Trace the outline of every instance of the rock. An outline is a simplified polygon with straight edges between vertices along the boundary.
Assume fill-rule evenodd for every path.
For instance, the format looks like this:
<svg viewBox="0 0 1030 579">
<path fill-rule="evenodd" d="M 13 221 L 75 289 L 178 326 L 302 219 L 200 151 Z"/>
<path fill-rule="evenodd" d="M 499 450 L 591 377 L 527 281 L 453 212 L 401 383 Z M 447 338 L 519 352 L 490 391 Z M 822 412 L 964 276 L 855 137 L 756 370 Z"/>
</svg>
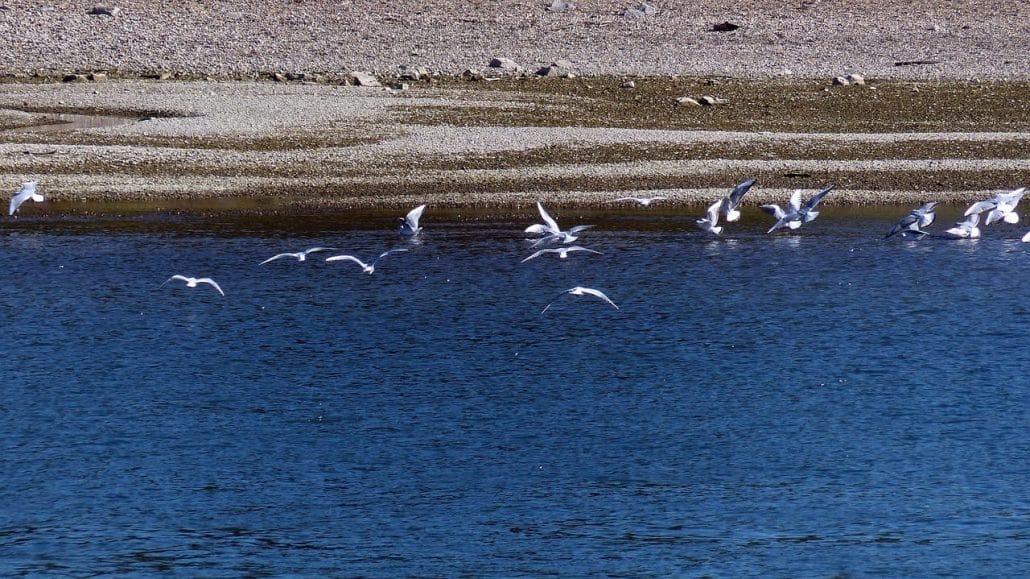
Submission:
<svg viewBox="0 0 1030 579">
<path fill-rule="evenodd" d="M 89 78 L 85 75 L 81 74 L 68 74 L 63 77 L 62 81 L 66 83 L 75 82 L 87 82 Z"/>
<path fill-rule="evenodd" d="M 863 76 L 858 74 L 850 74 L 845 78 L 850 84 L 857 85 L 865 85 L 865 80 Z"/>
<path fill-rule="evenodd" d="M 87 12 L 88 15 L 101 16 L 116 16 L 120 12 L 120 8 L 113 6 L 95 6 L 88 11 Z"/>
<path fill-rule="evenodd" d="M 561 0 L 553 0 L 550 6 L 546 8 L 547 11 L 561 13 L 570 11 L 575 9 L 575 4 Z"/>
<path fill-rule="evenodd" d="M 536 73 L 538 76 L 566 78 L 574 78 L 575 75 L 571 69 L 571 64 L 567 61 L 558 61 L 539 69 Z"/>
<path fill-rule="evenodd" d="M 392 83 L 389 88 L 396 91 L 407 91 L 411 86 L 407 83 Z"/>
<path fill-rule="evenodd" d="M 653 16 L 657 14 L 657 10 L 653 5 L 643 2 L 633 7 L 626 10 L 624 14 L 625 16 L 637 18 Z"/>
<path fill-rule="evenodd" d="M 634 89 L 636 86 L 635 81 L 631 80 L 628 80 L 623 82 L 620 86 L 621 88 L 626 89 Z"/>
<path fill-rule="evenodd" d="M 303 81 L 307 79 L 307 75 L 304 73 L 286 73 L 285 75 L 287 80 L 292 81 Z"/>
<path fill-rule="evenodd" d="M 351 83 L 357 86 L 373 87 L 377 87 L 381 86 L 380 82 L 371 74 L 367 72 L 353 72 L 348 76 Z"/>
<path fill-rule="evenodd" d="M 832 79 L 832 83 L 835 85 L 846 86 L 850 84 L 849 80 L 845 77 L 837 76 Z"/>
<path fill-rule="evenodd" d="M 678 106 L 685 106 L 700 107 L 701 103 L 690 97 L 682 96 L 675 99 Z"/>
<path fill-rule="evenodd" d="M 467 69 L 461 73 L 462 80 L 471 81 L 481 81 L 485 79 L 485 77 L 480 71 L 471 69 Z"/>
<path fill-rule="evenodd" d="M 281 73 L 274 73 L 273 75 L 273 79 L 278 82 L 288 82 L 288 79 L 289 80 L 285 74 Z"/>
<path fill-rule="evenodd" d="M 701 97 L 697 99 L 700 104 L 704 106 L 712 106 L 724 104 L 728 102 L 726 99 L 706 95 Z"/>
<path fill-rule="evenodd" d="M 87 77 L 88 80 L 94 82 L 102 82 L 108 80 L 108 74 L 101 72 L 96 72 L 94 73 L 90 73 Z"/>
<path fill-rule="evenodd" d="M 516 71 L 521 68 L 514 60 L 507 58 L 494 58 L 489 62 L 489 67 L 494 68 L 511 71 Z"/>
<path fill-rule="evenodd" d="M 427 80 L 431 78 L 431 73 L 427 68 L 421 67 L 415 67 L 404 65 L 399 66 L 399 80 L 418 81 L 423 80 Z"/>
<path fill-rule="evenodd" d="M 740 26 L 736 24 L 732 23 L 728 21 L 724 21 L 724 22 L 713 25 L 710 31 L 719 32 L 729 32 L 734 31 L 740 28 Z"/>
<path fill-rule="evenodd" d="M 158 80 L 167 80 L 172 78 L 173 74 L 169 71 L 161 71 L 157 76 Z"/>
</svg>

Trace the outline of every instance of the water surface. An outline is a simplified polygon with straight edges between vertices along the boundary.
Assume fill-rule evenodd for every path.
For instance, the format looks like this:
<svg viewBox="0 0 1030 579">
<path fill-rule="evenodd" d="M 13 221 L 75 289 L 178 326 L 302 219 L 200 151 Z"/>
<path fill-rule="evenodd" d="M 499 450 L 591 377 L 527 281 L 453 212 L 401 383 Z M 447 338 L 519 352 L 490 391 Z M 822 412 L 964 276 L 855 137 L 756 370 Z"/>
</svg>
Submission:
<svg viewBox="0 0 1030 579">
<path fill-rule="evenodd" d="M 894 218 L 829 212 L 794 235 L 765 236 L 767 218 L 752 213 L 721 238 L 707 237 L 676 212 L 626 212 L 585 233 L 579 243 L 604 253 L 518 262 L 530 253 L 520 233 L 534 218 L 465 221 L 427 213 L 422 243 L 407 245 L 392 233 L 393 216 L 249 219 L 143 217 L 122 221 L 25 217 L 0 224 L 0 317 L 3 321 L 0 414 L 4 427 L 0 498 L 0 568 L 6 574 L 174 573 L 189 576 L 287 575 L 688 576 L 911 575 L 1014 576 L 1028 572 L 1028 338 L 1030 244 L 1019 243 L 1023 227 L 993 226 L 980 241 L 882 241 Z M 351 264 L 264 259 L 325 244 L 366 259 L 399 245 L 411 250 L 386 257 L 370 277 Z M 602 289 L 621 309 L 584 297 L 561 297 L 544 316 L 539 311 L 560 291 L 578 285 Z M 224 299 L 211 289 L 159 284 L 175 273 L 215 278 L 226 290 Z M 565 227 L 581 217 L 554 211 Z"/>
</svg>

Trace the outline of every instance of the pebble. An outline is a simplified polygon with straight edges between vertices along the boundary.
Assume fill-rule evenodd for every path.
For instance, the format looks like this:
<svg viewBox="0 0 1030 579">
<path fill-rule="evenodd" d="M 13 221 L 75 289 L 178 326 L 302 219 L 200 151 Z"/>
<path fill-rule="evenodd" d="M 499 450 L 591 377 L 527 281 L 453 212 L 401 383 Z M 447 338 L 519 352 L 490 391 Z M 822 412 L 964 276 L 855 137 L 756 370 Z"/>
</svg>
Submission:
<svg viewBox="0 0 1030 579">
<path fill-rule="evenodd" d="M 575 4 L 561 0 L 554 0 L 546 9 L 547 11 L 552 12 L 559 12 L 557 13 L 567 12 L 575 9 Z"/>
<path fill-rule="evenodd" d="M 629 17 L 639 18 L 657 15 L 657 9 L 652 5 L 646 2 L 642 2 L 633 7 L 626 10 L 624 14 Z"/>
<path fill-rule="evenodd" d="M 626 89 L 634 89 L 636 86 L 635 81 L 631 80 L 628 80 L 623 82 L 620 86 L 621 88 Z"/>
<path fill-rule="evenodd" d="M 357 86 L 377 87 L 382 86 L 376 77 L 367 72 L 353 72 L 348 76 L 351 83 Z"/>
<path fill-rule="evenodd" d="M 494 68 L 498 68 L 503 70 L 516 71 L 522 68 L 513 60 L 509 58 L 494 58 L 489 62 L 489 67 Z"/>
<path fill-rule="evenodd" d="M 724 104 L 728 102 L 726 99 L 706 95 L 699 98 L 698 101 L 701 105 L 706 106 L 712 106 Z"/>
<path fill-rule="evenodd" d="M 846 86 L 850 84 L 849 80 L 846 78 L 841 76 L 837 76 L 832 79 L 832 84 L 840 86 Z"/>
<path fill-rule="evenodd" d="M 702 104 L 697 100 L 693 98 L 685 96 L 680 97 L 676 98 L 677 106 L 691 106 L 698 107 Z"/>
<path fill-rule="evenodd" d="M 116 16 L 120 12 L 120 8 L 113 6 L 93 6 L 87 13 L 88 15 L 101 16 Z"/>
<path fill-rule="evenodd" d="M 849 74 L 845 79 L 854 85 L 865 85 L 865 80 L 863 76 L 858 74 Z"/>
</svg>

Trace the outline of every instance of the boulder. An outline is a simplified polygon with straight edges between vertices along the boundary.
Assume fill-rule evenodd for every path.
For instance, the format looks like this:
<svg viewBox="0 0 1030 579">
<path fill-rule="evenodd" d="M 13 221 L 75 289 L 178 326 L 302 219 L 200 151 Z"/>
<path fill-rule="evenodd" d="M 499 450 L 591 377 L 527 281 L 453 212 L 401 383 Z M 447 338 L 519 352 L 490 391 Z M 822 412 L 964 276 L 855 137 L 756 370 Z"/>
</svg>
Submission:
<svg viewBox="0 0 1030 579">
<path fill-rule="evenodd" d="M 379 87 L 381 85 L 377 78 L 370 73 L 366 72 L 351 72 L 348 78 L 351 84 L 358 86 L 373 87 Z"/>
</svg>

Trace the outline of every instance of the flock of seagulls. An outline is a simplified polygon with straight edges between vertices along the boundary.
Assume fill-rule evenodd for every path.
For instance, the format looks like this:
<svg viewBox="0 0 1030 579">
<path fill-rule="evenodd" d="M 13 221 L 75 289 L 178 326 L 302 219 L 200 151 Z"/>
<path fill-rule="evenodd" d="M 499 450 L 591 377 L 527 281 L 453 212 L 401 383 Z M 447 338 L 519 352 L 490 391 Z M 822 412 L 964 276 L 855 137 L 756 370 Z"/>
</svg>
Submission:
<svg viewBox="0 0 1030 579">
<path fill-rule="evenodd" d="M 997 222 L 1016 224 L 1021 219 L 1015 209 L 1025 193 L 1025 188 L 1020 188 L 971 204 L 964 213 L 964 219 L 945 231 L 944 237 L 956 239 L 974 239 L 982 237 L 981 224 L 985 227 Z M 595 226 L 582 224 L 563 230 L 541 203 L 536 204 L 542 222 L 528 226 L 524 232 L 536 237 L 530 247 L 537 250 L 519 263 L 524 263 L 547 254 L 554 254 L 561 259 L 567 259 L 571 253 L 581 252 L 597 254 L 601 252 L 571 243 L 578 240 L 581 233 Z M 775 222 L 766 233 L 770 234 L 780 229 L 795 230 L 819 217 L 817 206 L 835 188 L 831 185 L 820 190 L 802 203 L 803 190 L 794 190 L 784 209 L 775 203 L 759 206 L 774 218 Z M 708 207 L 704 216 L 694 221 L 699 229 L 718 236 L 725 228 L 718 223 L 739 221 L 741 214 L 739 209 L 743 197 L 756 183 L 756 179 L 749 179 L 738 184 L 724 197 Z M 934 223 L 939 202 L 929 201 L 912 210 L 898 221 L 887 233 L 884 239 L 898 235 L 905 239 L 920 239 L 932 235 L 925 230 Z M 43 202 L 45 197 L 37 191 L 37 181 L 24 182 L 10 200 L 9 215 L 13 216 L 26 201 Z M 359 266 L 364 274 L 373 274 L 379 261 L 391 254 L 408 251 L 408 248 L 394 248 L 382 253 L 367 263 L 354 255 L 343 254 L 326 257 L 325 262 L 349 261 Z M 404 238 L 414 238 L 423 230 L 419 223 L 426 206 L 422 204 L 409 211 L 400 221 L 397 233 Z M 540 312 L 545 314 L 562 296 L 588 296 L 596 298 L 619 310 L 618 305 L 599 289 L 577 286 L 560 292 Z M 186 287 L 195 288 L 202 284 L 208 285 L 225 297 L 224 291 L 213 279 L 206 277 L 195 278 L 177 274 L 162 282 L 161 287 L 174 281 L 184 282 Z M 340 251 L 331 247 L 313 247 L 302 251 L 280 253 L 262 261 L 259 266 L 284 258 L 292 258 L 302 263 L 312 253 Z M 613 202 L 631 201 L 645 208 L 668 197 L 620 197 Z M 1030 231 L 1022 237 L 1022 242 L 1030 243 Z"/>
</svg>

